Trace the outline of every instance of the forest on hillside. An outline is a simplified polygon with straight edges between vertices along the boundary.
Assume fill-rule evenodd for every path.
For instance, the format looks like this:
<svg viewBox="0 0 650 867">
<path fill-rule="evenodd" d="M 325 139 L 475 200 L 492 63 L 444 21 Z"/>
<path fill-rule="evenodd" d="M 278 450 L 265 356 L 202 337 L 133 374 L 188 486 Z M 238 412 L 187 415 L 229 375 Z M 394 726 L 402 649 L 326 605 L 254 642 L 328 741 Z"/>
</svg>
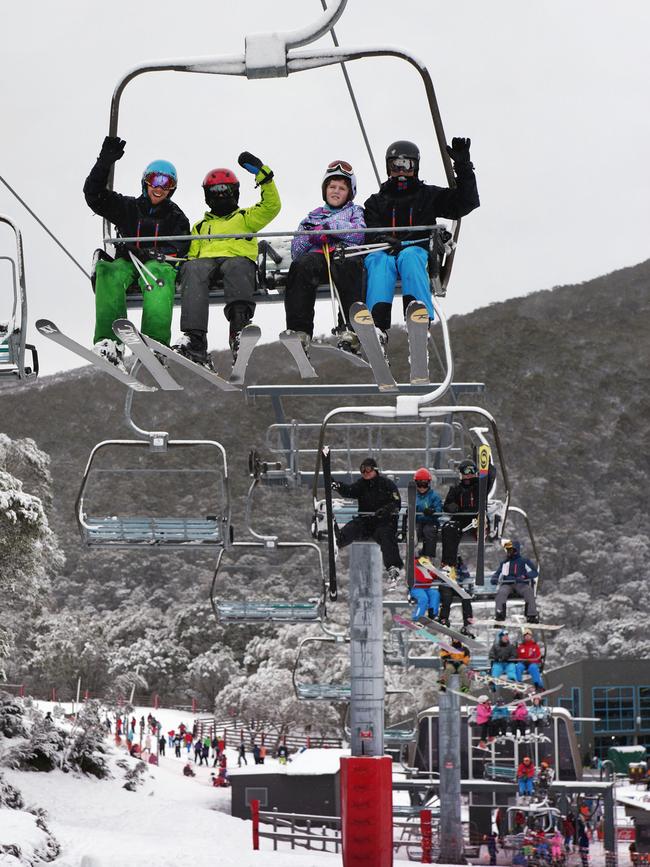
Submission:
<svg viewBox="0 0 650 867">
<path fill-rule="evenodd" d="M 535 531 L 542 562 L 541 619 L 566 625 L 549 646 L 549 666 L 581 657 L 650 655 L 646 624 L 650 603 L 647 596 L 650 436 L 650 343 L 646 337 L 650 310 L 650 261 L 585 283 L 531 294 L 449 319 L 457 382 L 484 381 L 486 393 L 472 398 L 497 418 L 515 503 L 527 511 Z M 12 601 L 0 623 L 7 645 L 4 667 L 9 680 L 41 691 L 56 683 L 60 690 L 75 691 L 78 677 L 92 695 L 109 695 L 124 672 L 137 670 L 151 691 L 180 704 L 195 696 L 204 707 L 274 716 L 331 730 L 341 724 L 337 708 L 315 709 L 293 699 L 291 672 L 298 642 L 315 628 L 224 626 L 215 623 L 208 600 L 215 555 L 206 551 L 94 550 L 81 546 L 73 509 L 89 451 L 101 440 L 133 437 L 123 421 L 121 385 L 90 369 L 61 374 L 2 395 L 0 458 L 0 528 L 4 539 L 19 539 L 10 506 L 28 494 L 43 503 L 36 536 L 26 520 L 25 562 L 2 586 Z M 254 447 L 271 460 L 265 429 L 276 420 L 268 398 L 243 401 L 241 395 L 217 393 L 188 373 L 183 394 L 135 395 L 133 416 L 137 424 L 183 438 L 219 440 L 228 452 L 235 538 L 245 538 L 244 499 L 249 485 L 248 454 Z M 301 553 L 270 570 L 264 556 L 248 553 L 229 565 L 227 580 L 233 594 L 299 598 L 319 580 L 312 562 Z M 311 491 L 274 488 L 256 494 L 253 529 L 308 541 Z M 122 505 L 139 495 L 174 503 L 205 493 L 207 475 L 201 474 L 179 480 L 141 474 L 133 480 L 101 475 L 92 495 Z M 289 358 L 277 343 L 257 348 L 249 369 L 253 382 L 298 382 Z M 431 673 L 386 669 L 390 683 L 411 687 L 420 705 L 436 695 Z M 333 404 L 323 399 L 291 400 L 284 402 L 287 417 L 318 423 Z M 309 661 L 306 668 L 323 680 L 344 679 L 346 659 L 334 653 Z M 390 347 L 397 379 L 405 377 L 405 333 L 395 328 Z M 320 367 L 327 381 L 344 381 L 350 375 L 331 362 Z M 0 567 L 16 562 L 10 545 L 0 544 Z M 328 610 L 335 623 L 345 621 L 345 602 Z M 404 696 L 392 705 L 395 717 L 405 711 Z M 225 355 L 216 354 L 217 367 L 226 369 Z"/>
</svg>

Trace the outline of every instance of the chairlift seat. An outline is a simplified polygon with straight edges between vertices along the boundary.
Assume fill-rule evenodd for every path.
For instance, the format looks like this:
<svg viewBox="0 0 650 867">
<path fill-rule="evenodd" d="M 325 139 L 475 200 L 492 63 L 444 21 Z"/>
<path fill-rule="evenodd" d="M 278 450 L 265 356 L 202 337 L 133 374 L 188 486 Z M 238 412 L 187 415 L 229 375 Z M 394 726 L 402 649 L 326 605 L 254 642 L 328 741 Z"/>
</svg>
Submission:
<svg viewBox="0 0 650 867">
<path fill-rule="evenodd" d="M 346 701 L 350 701 L 351 697 L 351 684 L 323 683 L 296 683 L 295 688 L 298 699 L 305 700 Z"/>
<path fill-rule="evenodd" d="M 219 621 L 227 623 L 248 623 L 271 622 L 293 623 L 304 622 L 316 622 L 322 619 L 323 613 L 323 607 L 321 602 L 277 602 L 217 601 L 215 607 Z"/>
<path fill-rule="evenodd" d="M 385 729 L 384 734 L 384 740 L 385 744 L 404 744 L 411 743 L 417 736 L 419 730 L 411 728 L 412 729 Z"/>
<path fill-rule="evenodd" d="M 507 766 L 492 764 L 486 764 L 484 767 L 484 776 L 492 779 L 515 783 L 517 775 L 517 769 L 513 766 Z"/>
<path fill-rule="evenodd" d="M 224 545 L 220 519 L 211 518 L 190 518 L 174 517 L 166 518 L 134 517 L 106 517 L 104 518 L 86 518 L 81 525 L 83 538 L 86 544 L 92 546 L 117 546 L 137 544 L 168 545 L 206 544 L 217 545 Z"/>
</svg>

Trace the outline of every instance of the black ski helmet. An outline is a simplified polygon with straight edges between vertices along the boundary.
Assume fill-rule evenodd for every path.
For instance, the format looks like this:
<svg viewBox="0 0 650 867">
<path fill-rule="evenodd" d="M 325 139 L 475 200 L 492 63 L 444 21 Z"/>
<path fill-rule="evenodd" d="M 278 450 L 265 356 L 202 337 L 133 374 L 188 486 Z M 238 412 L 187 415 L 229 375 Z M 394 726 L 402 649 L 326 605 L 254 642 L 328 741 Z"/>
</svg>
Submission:
<svg viewBox="0 0 650 867">
<path fill-rule="evenodd" d="M 470 459 L 464 459 L 459 465 L 458 470 L 461 477 L 470 477 L 468 478 L 476 477 L 478 473 L 475 462 Z"/>
<path fill-rule="evenodd" d="M 413 159 L 415 162 L 414 174 L 417 178 L 419 170 L 420 152 L 418 146 L 412 142 L 405 140 L 398 140 L 388 146 L 385 157 L 386 161 L 386 171 L 390 177 L 389 159 L 400 157 Z"/>
<path fill-rule="evenodd" d="M 361 462 L 360 467 L 360 471 L 364 468 L 369 467 L 375 470 L 379 469 L 378 468 L 377 461 L 372 457 L 367 457 Z"/>
</svg>

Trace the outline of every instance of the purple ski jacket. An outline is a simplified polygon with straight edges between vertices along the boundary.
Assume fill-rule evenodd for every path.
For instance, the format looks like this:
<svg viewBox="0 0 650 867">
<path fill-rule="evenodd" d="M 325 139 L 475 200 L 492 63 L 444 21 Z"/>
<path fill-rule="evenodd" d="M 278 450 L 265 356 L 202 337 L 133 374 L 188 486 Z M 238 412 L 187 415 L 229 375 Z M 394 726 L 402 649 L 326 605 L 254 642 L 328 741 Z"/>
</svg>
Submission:
<svg viewBox="0 0 650 867">
<path fill-rule="evenodd" d="M 342 243 L 346 246 L 351 246 L 363 243 L 365 237 L 363 233 L 355 232 L 354 228 L 365 228 L 365 220 L 363 208 L 353 202 L 348 202 L 342 207 L 334 210 L 326 205 L 320 206 L 310 212 L 299 224 L 298 230 L 322 230 L 324 236 L 328 229 L 340 230 L 349 228 L 351 232 L 329 237 L 330 242 Z M 291 256 L 294 261 L 309 252 L 322 252 L 323 239 L 316 235 L 295 235 L 292 241 L 291 248 Z"/>
</svg>

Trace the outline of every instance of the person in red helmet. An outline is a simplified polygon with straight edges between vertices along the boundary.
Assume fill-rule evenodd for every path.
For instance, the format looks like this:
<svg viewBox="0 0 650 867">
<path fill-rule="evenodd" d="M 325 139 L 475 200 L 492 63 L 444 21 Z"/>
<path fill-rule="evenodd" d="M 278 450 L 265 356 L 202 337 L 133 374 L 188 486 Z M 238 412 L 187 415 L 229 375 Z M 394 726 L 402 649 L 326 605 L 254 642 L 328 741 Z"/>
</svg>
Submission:
<svg viewBox="0 0 650 867">
<path fill-rule="evenodd" d="M 210 368 L 212 364 L 207 345 L 207 337 L 209 310 L 209 286 L 219 278 L 223 280 L 225 305 L 224 314 L 229 322 L 229 345 L 236 361 L 242 328 L 251 321 L 255 310 L 254 293 L 258 244 L 254 237 L 194 239 L 190 246 L 187 262 L 182 266 L 179 281 L 182 301 L 181 314 L 181 329 L 183 334 L 172 348 L 191 360 Z M 237 161 L 247 171 L 255 175 L 256 185 L 260 187 L 262 197 L 256 205 L 246 208 L 239 208 L 240 183 L 234 172 L 227 168 L 216 168 L 207 173 L 203 182 L 204 197 L 209 209 L 192 228 L 192 235 L 208 235 L 225 234 L 242 236 L 260 231 L 280 212 L 281 204 L 271 169 L 250 153 L 242 152 Z"/>
<path fill-rule="evenodd" d="M 416 496 L 416 527 L 417 541 L 423 546 L 419 555 L 435 559 L 438 534 L 439 516 L 443 512 L 441 496 L 431 487 L 432 476 L 427 468 L 421 467 L 414 474 L 414 479 L 417 491 Z"/>
</svg>

